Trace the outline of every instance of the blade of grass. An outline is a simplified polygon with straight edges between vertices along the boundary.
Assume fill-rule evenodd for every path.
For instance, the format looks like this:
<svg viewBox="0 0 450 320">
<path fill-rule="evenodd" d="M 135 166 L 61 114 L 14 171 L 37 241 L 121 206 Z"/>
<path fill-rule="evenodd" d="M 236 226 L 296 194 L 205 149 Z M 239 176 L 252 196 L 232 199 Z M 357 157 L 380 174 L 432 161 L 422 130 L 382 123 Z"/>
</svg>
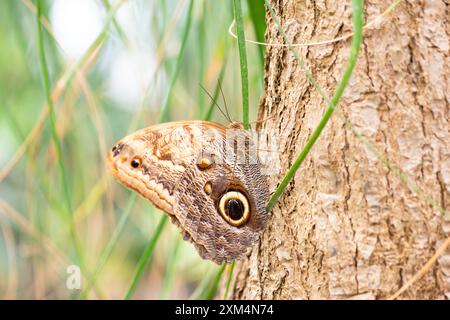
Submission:
<svg viewBox="0 0 450 320">
<path fill-rule="evenodd" d="M 173 281 L 175 273 L 175 271 L 176 261 L 178 257 L 178 253 L 181 243 L 181 238 L 179 234 L 178 236 L 171 251 L 171 254 L 167 263 L 167 267 L 165 271 L 161 289 L 160 292 L 160 298 L 162 299 L 166 299 L 170 297 L 170 291 Z"/>
<path fill-rule="evenodd" d="M 115 17 L 113 16 L 112 18 L 112 22 L 120 38 L 124 44 L 128 47 L 129 47 L 129 42 L 127 37 L 125 33 L 118 22 L 117 21 Z M 101 0 L 102 4 L 108 13 L 109 12 L 111 11 L 111 6 L 109 2 L 109 0 Z"/>
<path fill-rule="evenodd" d="M 224 300 L 227 300 L 228 298 L 228 294 L 229 290 L 233 275 L 233 273 L 235 265 L 235 260 L 233 260 L 230 266 L 230 268 L 227 281 L 226 283 L 226 287 L 224 295 Z"/>
<path fill-rule="evenodd" d="M 100 258 L 92 275 L 88 280 L 84 290 L 81 292 L 79 297 L 82 299 L 86 299 L 90 289 L 96 284 L 97 278 L 100 273 L 110 257 L 126 225 L 129 216 L 135 203 L 138 195 L 134 192 L 129 196 L 128 202 L 115 229 Z"/>
<path fill-rule="evenodd" d="M 387 299 L 390 300 L 394 300 L 396 299 L 409 288 L 417 281 L 423 277 L 432 267 L 437 260 L 445 253 L 447 249 L 450 245 L 450 237 L 447 238 L 440 246 L 433 255 L 421 268 L 415 275 L 411 278 L 396 292 Z"/>
<path fill-rule="evenodd" d="M 155 68 L 152 73 L 151 80 L 148 82 L 144 91 L 142 100 L 130 123 L 126 132 L 130 133 L 134 131 L 139 127 L 139 123 L 142 118 L 142 113 L 144 109 L 148 104 L 148 101 L 150 94 L 151 89 L 156 80 L 161 67 L 166 60 L 165 53 L 167 50 L 167 46 L 175 27 L 181 13 L 183 11 L 186 4 L 186 0 L 180 0 L 174 10 L 171 16 L 170 21 L 164 26 L 162 36 L 158 35 L 159 43 L 157 50 Z M 161 9 L 166 2 L 162 2 L 161 6 L 157 7 L 162 11 Z M 159 30 L 160 28 L 154 27 Z"/>
<path fill-rule="evenodd" d="M 79 71 L 84 67 L 91 66 L 93 57 L 96 57 L 100 47 L 107 37 L 110 22 L 114 19 L 114 16 L 117 11 L 125 1 L 123 0 L 119 0 L 112 6 L 102 30 L 95 40 L 90 45 L 85 54 L 70 67 L 57 82 L 53 92 L 50 96 L 51 102 L 56 101 L 65 88 L 70 86 L 71 82 L 77 73 L 80 77 L 83 70 Z M 39 118 L 38 123 L 29 134 L 24 142 L 16 153 L 13 158 L 3 170 L 0 174 L 0 180 L 6 176 L 7 174 L 17 162 L 33 141 L 38 140 L 39 135 L 43 128 L 43 124 L 47 117 L 51 112 L 49 104 L 47 103 Z M 84 261 L 81 248 L 81 244 L 76 234 L 76 230 L 75 223 L 71 215 L 69 223 L 69 229 L 70 235 L 73 240 L 75 248 L 75 254 L 81 269 L 84 270 L 84 273 L 88 278 L 90 273 L 86 269 L 86 265 Z M 41 14 L 37 24 L 47 21 Z M 50 34 L 52 34 L 51 29 L 49 29 Z M 38 11 L 36 7 L 36 16 Z"/>
<path fill-rule="evenodd" d="M 214 298 L 216 294 L 218 286 L 219 283 L 226 266 L 226 263 L 223 263 L 215 276 L 209 288 L 205 293 L 203 297 L 203 299 L 208 300 L 210 300 Z"/>
<path fill-rule="evenodd" d="M 156 228 L 156 229 L 146 247 L 139 261 L 133 277 L 128 289 L 124 297 L 125 301 L 131 299 L 136 289 L 137 285 L 145 270 L 145 269 L 149 263 L 155 247 L 158 240 L 164 227 L 168 220 L 168 216 L 165 214 L 160 220 Z"/>
<path fill-rule="evenodd" d="M 182 42 L 180 48 L 176 62 L 174 71 L 169 82 L 168 91 L 165 98 L 160 114 L 159 122 L 167 122 L 169 119 L 169 108 L 168 108 L 173 89 L 179 73 L 183 61 L 183 57 L 187 42 L 191 25 L 192 17 L 193 0 L 190 0 L 189 3 L 187 15 L 184 27 L 183 28 Z"/>
<path fill-rule="evenodd" d="M 235 18 L 236 22 L 238 41 L 239 56 L 240 60 L 241 84 L 242 90 L 243 124 L 245 130 L 249 129 L 249 104 L 248 81 L 248 71 L 246 50 L 244 29 L 242 15 L 241 0 L 233 0 L 233 5 Z"/>
<path fill-rule="evenodd" d="M 363 17 L 363 0 L 352 0 L 353 27 L 354 31 L 350 55 L 343 75 L 333 96 L 330 101 L 307 69 L 292 45 L 280 23 L 278 18 L 268 0 L 264 0 L 270 13 L 285 41 L 288 45 L 290 50 L 294 55 L 298 63 L 307 76 L 310 81 L 328 104 L 327 108 L 321 120 L 304 147 L 272 195 L 266 207 L 267 211 L 270 212 L 278 200 L 306 157 L 321 134 L 332 115 L 340 99 L 354 69 L 362 41 Z"/>
<path fill-rule="evenodd" d="M 53 241 L 44 234 L 41 233 L 31 222 L 26 219 L 24 214 L 17 211 L 4 200 L 0 199 L 0 214 L 3 213 L 6 218 L 17 226 L 17 229 L 35 240 L 35 243 L 43 248 L 51 254 L 52 261 L 53 261 L 52 265 L 58 268 L 62 268 L 67 266 L 69 262 L 64 252 L 63 252 L 55 245 Z"/>
<path fill-rule="evenodd" d="M 258 42 L 264 42 L 265 38 L 266 23 L 265 20 L 265 11 L 264 4 L 260 1 L 249 1 L 247 2 L 249 9 L 251 18 L 256 38 Z M 258 52 L 260 60 L 260 68 L 263 72 L 264 68 L 264 46 L 258 46 Z"/>
<path fill-rule="evenodd" d="M 3 284 L 2 293 L 0 298 L 6 300 L 13 300 L 17 298 L 18 279 L 19 279 L 18 267 L 16 255 L 16 251 L 19 251 L 16 247 L 16 241 L 12 226 L 11 224 L 0 218 L 0 239 L 4 239 L 0 243 L 2 243 L 2 246 L 5 250 L 6 255 L 2 256 L 2 257 L 6 263 L 6 274 L 2 275 L 7 279 L 6 284 L 6 288 Z"/>
<path fill-rule="evenodd" d="M 205 294 L 205 299 L 212 299 L 215 295 L 217 290 L 218 284 L 221 278 L 224 271 L 225 267 L 221 267 L 217 272 L 215 278 L 214 276 L 213 282 L 210 286 L 210 290 Z M 224 300 L 226 300 L 228 295 L 229 288 L 232 280 L 235 263 L 234 259 L 231 264 L 226 284 L 226 287 L 224 295 Z M 225 262 L 223 265 L 226 266 Z"/>
<path fill-rule="evenodd" d="M 81 246 L 78 240 L 72 217 L 72 207 L 66 171 L 62 154 L 62 144 L 59 139 L 56 127 L 56 115 L 51 97 L 50 88 L 50 83 L 46 58 L 43 40 L 42 27 L 40 22 L 41 14 L 41 0 L 37 0 L 37 11 L 36 15 L 37 19 L 39 57 L 46 99 L 49 110 L 49 118 L 52 137 L 55 147 L 56 155 L 58 160 L 60 177 L 61 179 L 63 196 L 67 212 L 67 220 L 75 251 L 75 259 L 82 269 L 85 269 L 82 254 Z"/>
<path fill-rule="evenodd" d="M 58 212 L 64 212 L 64 208 L 54 197 L 50 189 L 48 179 L 46 179 L 47 174 L 44 171 L 41 166 L 36 166 L 36 164 L 33 168 L 37 174 L 38 179 L 34 179 L 40 190 L 45 197 L 48 202 L 51 206 L 54 209 Z M 16 135 L 18 140 L 24 140 L 25 136 L 18 124 L 16 118 L 12 114 L 12 108 L 6 105 L 5 105 L 3 109 L 5 115 L 11 128 L 12 128 Z M 27 151 L 27 158 L 30 158 L 31 162 L 32 155 Z"/>
<path fill-rule="evenodd" d="M 200 3 L 201 7 L 201 11 L 200 16 L 197 27 L 198 39 L 198 51 L 199 81 L 201 83 L 203 83 L 205 76 L 205 65 L 207 65 L 205 44 L 206 38 L 206 11 L 207 3 L 203 0 Z M 204 109 L 205 101 L 202 89 L 198 88 L 198 114 L 201 115 L 204 113 Z"/>
<path fill-rule="evenodd" d="M 205 273 L 205 274 L 199 284 L 189 297 L 188 300 L 197 300 L 201 298 L 206 290 L 207 289 L 212 277 L 213 277 L 213 269 L 208 269 Z"/>
</svg>

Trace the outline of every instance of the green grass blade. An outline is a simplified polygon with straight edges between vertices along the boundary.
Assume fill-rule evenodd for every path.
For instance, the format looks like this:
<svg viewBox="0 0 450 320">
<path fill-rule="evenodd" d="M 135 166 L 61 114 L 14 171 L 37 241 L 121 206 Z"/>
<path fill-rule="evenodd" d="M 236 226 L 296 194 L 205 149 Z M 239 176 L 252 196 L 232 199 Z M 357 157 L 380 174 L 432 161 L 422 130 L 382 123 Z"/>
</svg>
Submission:
<svg viewBox="0 0 450 320">
<path fill-rule="evenodd" d="M 238 39 L 238 44 L 240 63 L 241 81 L 242 91 L 243 123 L 244 129 L 249 129 L 249 100 L 248 77 L 248 70 L 246 49 L 245 40 L 245 36 L 242 15 L 242 9 L 240 0 L 233 0 L 234 13 L 236 22 L 237 35 Z"/>
<path fill-rule="evenodd" d="M 126 46 L 129 46 L 129 42 L 127 37 L 125 33 L 118 22 L 117 21 L 113 15 L 112 20 L 112 22 L 120 38 Z M 109 12 L 111 11 L 111 6 L 109 2 L 109 0 L 101 0 L 102 4 L 108 13 Z"/>
<path fill-rule="evenodd" d="M 178 236 L 171 251 L 171 253 L 167 263 L 167 268 L 166 268 L 162 285 L 160 292 L 160 298 L 163 299 L 168 299 L 170 296 L 170 292 L 175 274 L 176 261 L 178 257 L 178 254 L 181 243 L 182 240 L 180 236 Z"/>
<path fill-rule="evenodd" d="M 233 260 L 231 264 L 229 273 L 228 278 L 226 283 L 226 287 L 224 295 L 224 300 L 227 300 L 228 298 L 228 293 L 230 288 L 231 280 L 232 282 L 233 273 L 235 265 L 235 260 Z"/>
<path fill-rule="evenodd" d="M 75 259 L 82 269 L 85 269 L 82 254 L 81 246 L 77 238 L 74 223 L 72 217 L 72 206 L 67 177 L 62 151 L 62 144 L 58 136 L 56 125 L 56 115 L 51 97 L 49 76 L 43 40 L 43 36 L 42 27 L 40 22 L 41 14 L 41 1 L 37 0 L 37 6 L 36 15 L 38 35 L 39 58 L 45 94 L 49 111 L 49 117 L 51 133 L 55 148 L 56 154 L 62 186 L 64 201 L 67 212 L 67 220 L 69 224 L 70 232 L 75 250 Z"/>
<path fill-rule="evenodd" d="M 208 269 L 200 282 L 197 286 L 193 293 L 189 296 L 188 300 L 197 300 L 201 298 L 204 294 L 209 286 L 209 284 L 213 275 L 213 269 Z"/>
<path fill-rule="evenodd" d="M 324 99 L 328 105 L 326 110 L 321 120 L 304 147 L 284 177 L 271 197 L 266 207 L 269 213 L 282 194 L 284 190 L 289 183 L 319 137 L 332 115 L 340 99 L 354 69 L 362 41 L 363 32 L 363 0 L 352 0 L 354 34 L 352 40 L 351 52 L 342 78 L 331 100 L 327 96 L 305 67 L 303 62 L 293 47 L 282 27 L 273 9 L 268 0 L 265 0 L 266 5 L 269 10 L 271 15 L 289 48 L 294 55 L 298 63 L 306 74 L 308 78 Z"/>
<path fill-rule="evenodd" d="M 189 4 L 188 11 L 185 23 L 183 30 L 182 41 L 176 62 L 174 71 L 171 77 L 167 93 L 163 105 L 161 109 L 159 121 L 160 123 L 167 122 L 170 116 L 169 113 L 169 108 L 168 108 L 173 89 L 179 73 L 183 61 L 183 57 L 187 42 L 191 25 L 192 17 L 193 0 L 190 0 Z"/>
<path fill-rule="evenodd" d="M 48 179 L 46 179 L 48 174 L 39 166 L 35 166 L 34 170 L 36 170 L 37 176 L 36 182 L 40 191 L 51 206 L 56 212 L 61 213 L 63 221 L 66 217 L 64 216 L 65 210 L 64 205 L 61 205 L 54 196 L 50 189 Z M 16 119 L 12 115 L 11 107 L 5 105 L 3 109 L 5 116 L 10 126 L 14 131 L 19 142 L 25 140 L 25 135 L 22 131 L 18 124 Z M 30 161 L 32 157 L 30 150 L 26 150 L 26 154 Z"/>
<path fill-rule="evenodd" d="M 203 299 L 208 300 L 210 300 L 214 298 L 217 292 L 218 285 L 219 283 L 226 266 L 226 263 L 223 263 L 215 276 L 209 288 L 205 293 L 203 297 Z"/>
<path fill-rule="evenodd" d="M 218 285 L 226 266 L 225 262 L 217 272 L 210 286 L 210 288 L 205 294 L 204 298 L 207 299 L 213 299 L 216 294 Z M 226 285 L 224 296 L 225 301 L 227 299 L 230 286 L 233 275 L 234 268 L 235 264 L 235 260 L 233 260 L 231 264 L 230 269 L 227 280 Z"/>
<path fill-rule="evenodd" d="M 41 1 L 37 0 L 37 24 L 38 36 L 39 58 L 44 89 L 45 96 L 49 110 L 49 115 L 50 127 L 53 141 L 55 145 L 56 154 L 61 178 L 66 209 L 69 215 L 72 213 L 72 207 L 67 178 L 64 162 L 62 155 L 62 144 L 58 136 L 56 126 L 56 115 L 51 97 L 50 88 L 50 83 L 47 64 L 43 40 L 42 29 L 40 21 L 41 13 Z"/>
<path fill-rule="evenodd" d="M 198 65 L 199 81 L 201 83 L 203 83 L 205 76 L 205 65 L 207 65 L 206 44 L 206 11 L 208 3 L 203 0 L 200 2 L 201 8 L 201 12 L 198 23 L 197 27 L 198 41 L 198 52 L 197 50 L 199 61 Z M 205 103 L 204 94 L 200 86 L 198 89 L 198 102 L 197 100 L 198 108 L 198 114 L 202 115 L 204 112 Z"/>
<path fill-rule="evenodd" d="M 266 27 L 265 14 L 265 10 L 264 3 L 260 1 L 247 1 L 253 26 L 257 42 L 265 42 L 265 33 Z M 263 72 L 264 69 L 264 50 L 265 52 L 264 46 L 257 46 L 260 63 L 260 67 Z"/>
<path fill-rule="evenodd" d="M 92 275 L 88 280 L 86 285 L 83 291 L 80 295 L 80 299 L 86 299 L 87 295 L 92 287 L 95 286 L 98 276 L 106 264 L 114 249 L 126 225 L 129 216 L 135 203 L 138 195 L 134 192 L 130 196 L 128 202 L 122 215 L 121 216 L 116 228 L 115 229 L 100 258 Z"/>
<path fill-rule="evenodd" d="M 125 295 L 124 299 L 127 300 L 131 299 L 136 289 L 137 285 L 145 270 L 145 269 L 149 263 L 154 251 L 157 242 L 161 234 L 164 227 L 168 220 L 168 217 L 165 213 L 160 220 L 157 226 L 155 231 L 152 236 L 145 249 L 144 252 L 139 261 L 130 285 Z"/>
</svg>

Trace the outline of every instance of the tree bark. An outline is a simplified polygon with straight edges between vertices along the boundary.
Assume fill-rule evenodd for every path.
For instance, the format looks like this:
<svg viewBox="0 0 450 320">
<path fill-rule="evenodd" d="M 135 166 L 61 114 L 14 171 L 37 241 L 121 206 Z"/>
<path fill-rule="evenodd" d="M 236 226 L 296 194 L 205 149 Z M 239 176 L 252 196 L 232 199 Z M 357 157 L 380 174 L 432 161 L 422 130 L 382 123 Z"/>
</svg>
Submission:
<svg viewBox="0 0 450 320">
<path fill-rule="evenodd" d="M 384 299 L 393 294 L 421 268 L 450 234 L 450 223 L 442 214 L 377 158 L 340 118 L 334 115 L 308 157 L 271 213 L 268 227 L 248 258 L 236 264 L 232 299 Z M 448 211 L 450 204 L 450 152 L 449 147 L 450 63 L 449 48 L 450 18 L 448 1 L 430 0 L 422 1 L 404 0 L 381 23 L 364 31 L 364 40 L 355 71 L 339 105 L 340 110 L 360 133 L 392 164 L 398 167 L 440 206 Z M 278 134 L 281 172 L 268 178 L 272 192 L 302 149 L 323 114 L 326 104 L 304 75 L 288 48 L 269 46 L 266 50 L 265 79 L 265 96 L 261 102 L 259 119 L 269 119 L 262 124 L 268 143 Z M 351 1 L 272 0 L 271 4 L 292 42 L 301 43 L 332 39 L 352 32 Z M 349 54 L 351 39 L 332 44 L 295 48 L 320 85 L 331 96 L 340 80 Z M 411 286 L 400 298 L 409 299 L 435 299 L 450 298 L 450 253 L 449 249 L 422 278 Z M 365 2 L 365 23 L 373 20 L 385 10 L 390 2 L 374 0 Z M 275 23 L 267 12 L 266 42 L 282 43 L 283 39 Z"/>
</svg>

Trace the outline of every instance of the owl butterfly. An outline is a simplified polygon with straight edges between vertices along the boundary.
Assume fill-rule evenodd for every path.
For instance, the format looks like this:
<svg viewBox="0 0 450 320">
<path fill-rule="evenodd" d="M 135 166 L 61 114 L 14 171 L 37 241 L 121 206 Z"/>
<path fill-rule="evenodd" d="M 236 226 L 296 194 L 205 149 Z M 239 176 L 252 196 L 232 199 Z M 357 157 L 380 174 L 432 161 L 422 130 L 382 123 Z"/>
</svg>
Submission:
<svg viewBox="0 0 450 320">
<path fill-rule="evenodd" d="M 193 243 L 202 258 L 211 260 L 219 264 L 240 258 L 258 239 L 267 222 L 267 213 L 265 207 L 269 194 L 266 179 L 262 174 L 254 142 L 250 133 L 243 129 L 240 123 L 234 122 L 225 127 L 217 123 L 202 121 L 181 121 L 157 125 L 142 129 L 120 140 L 109 153 L 108 160 L 112 173 L 118 181 L 137 192 L 169 215 L 173 223 L 180 228 L 184 239 Z"/>
</svg>

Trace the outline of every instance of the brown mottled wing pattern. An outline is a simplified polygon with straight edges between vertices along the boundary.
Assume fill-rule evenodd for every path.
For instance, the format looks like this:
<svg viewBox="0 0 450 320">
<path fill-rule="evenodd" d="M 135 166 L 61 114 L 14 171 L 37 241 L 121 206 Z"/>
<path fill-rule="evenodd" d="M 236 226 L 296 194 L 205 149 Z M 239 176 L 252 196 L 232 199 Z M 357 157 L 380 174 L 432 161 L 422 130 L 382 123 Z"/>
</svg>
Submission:
<svg viewBox="0 0 450 320">
<path fill-rule="evenodd" d="M 133 189 L 170 215 L 172 222 L 180 228 L 185 240 L 191 241 L 197 249 L 201 257 L 219 263 L 236 259 L 246 253 L 248 248 L 257 241 L 260 233 L 265 227 L 267 220 L 265 205 L 268 198 L 267 182 L 261 174 L 259 164 L 248 161 L 236 161 L 237 151 L 225 153 L 225 133 L 227 128 L 216 123 L 199 121 L 184 121 L 158 125 L 143 129 L 119 141 L 109 155 L 110 166 L 114 175 L 120 182 Z M 235 190 L 245 195 L 250 206 L 250 215 L 246 223 L 238 227 L 228 224 L 218 211 L 218 204 L 221 197 L 230 190 Z M 199 168 L 198 160 L 207 157 L 213 163 L 205 169 Z M 140 166 L 136 169 L 129 165 L 132 159 L 138 159 Z M 205 192 L 205 184 L 210 186 L 210 193 Z M 239 135 L 248 135 L 242 129 Z"/>
</svg>

